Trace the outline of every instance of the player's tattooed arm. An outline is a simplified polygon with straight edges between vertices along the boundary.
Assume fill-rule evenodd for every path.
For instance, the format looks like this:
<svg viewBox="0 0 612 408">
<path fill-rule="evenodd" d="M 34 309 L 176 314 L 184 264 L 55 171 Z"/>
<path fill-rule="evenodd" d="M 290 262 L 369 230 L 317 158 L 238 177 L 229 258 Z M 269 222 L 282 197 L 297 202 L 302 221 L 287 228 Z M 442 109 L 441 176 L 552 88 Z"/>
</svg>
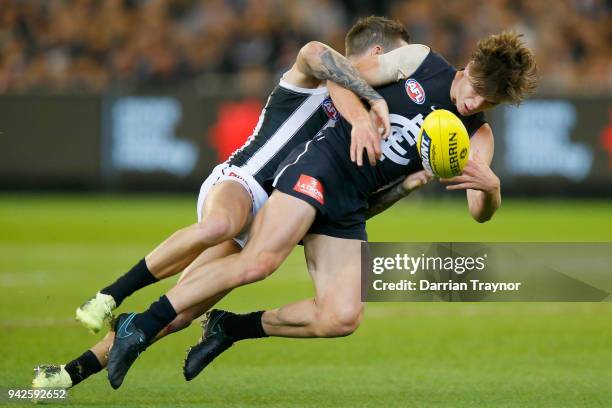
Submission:
<svg viewBox="0 0 612 408">
<path fill-rule="evenodd" d="M 299 71 L 305 75 L 313 77 L 320 81 L 329 80 L 334 82 L 352 91 L 372 104 L 382 99 L 382 96 L 375 91 L 360 75 L 354 66 L 343 56 L 331 48 L 324 44 L 316 41 L 312 41 L 303 46 L 296 61 L 296 65 Z"/>
<path fill-rule="evenodd" d="M 370 164 L 375 165 L 377 160 L 380 156 L 380 137 L 387 137 L 390 131 L 390 123 L 388 107 L 384 99 L 364 80 L 360 77 L 358 72 L 347 59 L 326 45 L 312 40 L 301 49 L 294 65 L 290 71 L 286 73 L 284 80 L 298 86 L 319 86 L 323 80 L 327 81 L 330 94 L 334 103 L 345 119 L 352 125 L 350 154 L 351 160 L 359 165 L 363 165 L 363 150 L 366 150 Z M 368 114 L 358 97 L 366 99 L 370 105 L 370 116 Z"/>
<path fill-rule="evenodd" d="M 405 197 L 415 190 L 421 187 L 431 181 L 433 176 L 428 173 L 424 170 L 414 173 L 384 189 L 372 195 L 369 200 L 369 207 L 366 213 L 366 218 L 368 219 L 384 211 L 401 199 Z"/>
<path fill-rule="evenodd" d="M 382 98 L 360 75 L 356 69 L 347 59 L 331 48 L 327 47 L 321 54 L 321 65 L 316 67 L 315 74 L 321 79 L 330 80 L 352 91 L 357 95 L 365 99 L 371 104 Z"/>
</svg>

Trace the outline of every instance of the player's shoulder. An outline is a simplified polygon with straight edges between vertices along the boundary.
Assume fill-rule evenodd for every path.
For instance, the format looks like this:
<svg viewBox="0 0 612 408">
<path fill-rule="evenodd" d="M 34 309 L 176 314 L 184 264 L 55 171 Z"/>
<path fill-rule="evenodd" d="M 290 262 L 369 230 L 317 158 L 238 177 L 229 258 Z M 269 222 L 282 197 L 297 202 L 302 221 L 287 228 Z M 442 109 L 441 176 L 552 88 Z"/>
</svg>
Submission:
<svg viewBox="0 0 612 408">
<path fill-rule="evenodd" d="M 284 111 L 292 109 L 296 109 L 306 100 L 321 101 L 330 96 L 326 87 L 321 87 L 315 88 L 300 86 L 301 84 L 291 80 L 285 73 L 279 80 L 277 84 L 271 92 L 267 100 L 266 105 L 267 111 L 274 110 L 278 108 Z"/>
<path fill-rule="evenodd" d="M 430 50 L 424 58 L 419 68 L 416 70 L 415 75 L 427 77 L 448 71 L 456 72 L 456 68 L 451 64 L 441 55 L 433 50 Z"/>
<path fill-rule="evenodd" d="M 422 44 L 410 44 L 406 47 L 409 47 L 408 51 L 412 57 L 413 60 L 418 64 L 417 69 L 426 59 L 432 52 L 431 48 L 429 46 Z"/>
<path fill-rule="evenodd" d="M 407 44 L 378 56 L 379 61 L 378 65 L 382 75 L 386 78 L 393 78 L 399 80 L 408 78 L 416 72 L 431 51 L 428 46 L 421 44 Z"/>
<path fill-rule="evenodd" d="M 424 44 L 415 43 L 411 43 L 398 48 L 391 52 L 394 52 L 406 54 L 416 58 L 420 56 L 424 58 L 431 52 L 431 48 Z"/>
<path fill-rule="evenodd" d="M 291 69 L 290 69 L 283 74 L 279 82 L 279 86 L 285 90 L 302 94 L 322 94 L 327 93 L 327 89 L 322 82 L 304 74 L 294 64 Z"/>
</svg>

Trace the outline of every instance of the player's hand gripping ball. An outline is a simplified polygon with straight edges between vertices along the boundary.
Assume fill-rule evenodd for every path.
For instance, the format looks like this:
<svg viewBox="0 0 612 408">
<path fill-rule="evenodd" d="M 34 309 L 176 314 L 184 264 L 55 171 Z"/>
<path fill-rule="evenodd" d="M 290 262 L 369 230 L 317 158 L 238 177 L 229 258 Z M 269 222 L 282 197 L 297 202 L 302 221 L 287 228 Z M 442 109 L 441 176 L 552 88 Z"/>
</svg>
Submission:
<svg viewBox="0 0 612 408">
<path fill-rule="evenodd" d="M 448 178 L 460 175 L 468 161 L 469 155 L 470 141 L 466 128 L 458 117 L 451 112 L 447 110 L 438 109 L 428 114 L 424 121 L 417 139 L 417 148 L 423 163 L 423 167 L 432 174 L 440 178 Z"/>
</svg>

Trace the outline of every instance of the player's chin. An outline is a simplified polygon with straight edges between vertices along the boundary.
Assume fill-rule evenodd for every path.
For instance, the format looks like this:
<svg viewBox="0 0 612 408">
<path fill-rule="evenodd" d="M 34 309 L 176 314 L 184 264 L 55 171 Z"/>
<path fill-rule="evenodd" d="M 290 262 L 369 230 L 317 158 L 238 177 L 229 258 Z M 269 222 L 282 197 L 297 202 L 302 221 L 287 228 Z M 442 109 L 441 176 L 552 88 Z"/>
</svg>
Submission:
<svg viewBox="0 0 612 408">
<path fill-rule="evenodd" d="M 477 109 L 475 110 L 468 109 L 467 106 L 463 105 L 461 105 L 457 107 L 458 112 L 463 116 L 465 116 L 465 117 L 473 115 L 479 112 L 480 110 Z"/>
<path fill-rule="evenodd" d="M 460 111 L 461 115 L 466 117 L 469 116 L 473 115 L 475 112 L 468 109 L 461 109 L 464 111 Z"/>
<path fill-rule="evenodd" d="M 463 116 L 467 116 L 466 115 L 467 110 L 464 103 L 457 102 L 456 101 L 455 106 L 459 114 Z"/>
</svg>

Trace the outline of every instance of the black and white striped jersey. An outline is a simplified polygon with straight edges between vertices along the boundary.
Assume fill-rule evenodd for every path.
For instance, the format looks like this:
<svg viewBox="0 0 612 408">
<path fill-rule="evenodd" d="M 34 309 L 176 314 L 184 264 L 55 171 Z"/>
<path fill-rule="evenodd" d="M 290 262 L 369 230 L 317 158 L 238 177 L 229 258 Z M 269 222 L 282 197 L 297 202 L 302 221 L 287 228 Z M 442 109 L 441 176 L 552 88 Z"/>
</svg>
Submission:
<svg viewBox="0 0 612 408">
<path fill-rule="evenodd" d="M 327 88 L 318 88 L 314 89 L 300 88 L 281 80 L 270 95 L 253 132 L 244 145 L 235 151 L 226 163 L 245 169 L 269 194 L 272 190 L 272 181 L 278 166 L 295 147 L 313 138 L 323 129 L 333 125 L 339 116 L 329 96 Z"/>
</svg>

